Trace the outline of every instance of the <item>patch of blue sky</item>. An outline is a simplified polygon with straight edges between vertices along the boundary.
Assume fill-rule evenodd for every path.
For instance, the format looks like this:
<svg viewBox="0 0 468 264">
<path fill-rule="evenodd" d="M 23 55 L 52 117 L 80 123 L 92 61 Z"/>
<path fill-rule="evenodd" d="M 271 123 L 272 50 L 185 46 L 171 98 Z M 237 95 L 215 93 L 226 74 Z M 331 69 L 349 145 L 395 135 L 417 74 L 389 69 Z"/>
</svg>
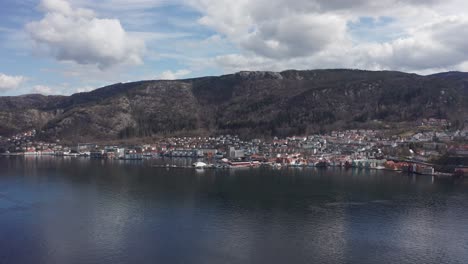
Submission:
<svg viewBox="0 0 468 264">
<path fill-rule="evenodd" d="M 348 31 L 355 40 L 359 42 L 374 42 L 381 43 L 390 41 L 400 36 L 401 31 L 397 31 L 392 28 L 397 23 L 393 23 L 397 20 L 391 17 L 381 16 L 383 17 L 361 17 L 356 21 L 352 21 L 347 24 Z"/>
<path fill-rule="evenodd" d="M 0 72 L 6 74 L 13 76 L 25 76 L 26 80 L 21 84 L 19 88 L 2 93 L 2 95 L 9 95 L 30 93 L 33 87 L 37 85 L 46 85 L 52 87 L 59 86 L 66 82 L 70 81 L 65 78 L 57 68 L 57 63 L 51 59 L 32 59 L 26 56 L 15 56 L 14 61 L 10 58 L 2 58 L 2 65 L 0 68 Z M 1 57 L 4 54 L 0 54 Z"/>
<path fill-rule="evenodd" d="M 18 30 L 23 28 L 25 24 L 35 19 L 39 19 L 42 15 L 36 7 L 38 3 L 37 1 L 27 0 L 22 1 L 12 0 L 3 0 L 1 4 L 0 13 L 0 27 L 3 28 L 14 29 Z"/>
<path fill-rule="evenodd" d="M 170 34 L 190 32 L 190 36 L 197 36 L 197 38 L 202 39 L 208 37 L 214 33 L 214 32 L 196 22 L 202 16 L 194 10 L 183 5 L 177 4 L 168 4 L 148 9 L 134 11 L 124 14 L 120 14 L 119 17 L 124 28 L 129 31 L 140 31 L 166 33 Z"/>
</svg>

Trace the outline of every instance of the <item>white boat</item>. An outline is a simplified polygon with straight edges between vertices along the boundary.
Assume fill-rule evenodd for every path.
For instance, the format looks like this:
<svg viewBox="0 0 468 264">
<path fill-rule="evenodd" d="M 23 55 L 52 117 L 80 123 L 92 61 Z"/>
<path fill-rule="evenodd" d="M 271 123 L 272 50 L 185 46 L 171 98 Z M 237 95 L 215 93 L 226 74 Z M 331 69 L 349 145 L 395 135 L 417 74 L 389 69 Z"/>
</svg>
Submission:
<svg viewBox="0 0 468 264">
<path fill-rule="evenodd" d="M 64 156 L 75 157 L 77 157 L 81 154 L 77 153 L 66 152 L 65 154 L 64 152 Z"/>
<path fill-rule="evenodd" d="M 198 169 L 201 168 L 206 168 L 208 165 L 206 163 L 202 162 L 196 162 L 192 164 L 192 166 Z"/>
</svg>

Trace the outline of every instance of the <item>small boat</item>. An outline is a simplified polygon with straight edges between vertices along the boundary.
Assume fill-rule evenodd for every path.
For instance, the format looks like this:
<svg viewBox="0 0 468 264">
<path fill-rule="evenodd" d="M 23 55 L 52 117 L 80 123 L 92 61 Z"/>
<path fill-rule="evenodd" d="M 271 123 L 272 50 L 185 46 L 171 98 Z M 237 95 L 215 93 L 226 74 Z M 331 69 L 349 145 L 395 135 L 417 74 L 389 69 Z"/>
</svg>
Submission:
<svg viewBox="0 0 468 264">
<path fill-rule="evenodd" d="M 205 168 L 208 166 L 206 163 L 202 162 L 196 162 L 192 164 L 192 166 L 198 169 Z"/>
<path fill-rule="evenodd" d="M 242 168 L 251 167 L 254 165 L 251 162 L 245 161 L 246 162 L 242 161 L 233 162 L 232 161 L 228 163 L 230 168 Z"/>
</svg>

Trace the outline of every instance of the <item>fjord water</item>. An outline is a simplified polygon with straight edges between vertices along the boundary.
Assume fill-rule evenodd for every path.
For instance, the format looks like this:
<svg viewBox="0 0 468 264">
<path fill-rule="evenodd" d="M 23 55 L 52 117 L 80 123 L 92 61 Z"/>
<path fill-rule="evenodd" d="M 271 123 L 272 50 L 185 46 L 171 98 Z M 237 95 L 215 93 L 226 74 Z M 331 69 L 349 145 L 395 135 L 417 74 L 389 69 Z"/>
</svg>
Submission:
<svg viewBox="0 0 468 264">
<path fill-rule="evenodd" d="M 392 172 L 336 169 L 261 169 L 216 170 L 168 169 L 150 167 L 158 161 L 132 162 L 50 158 L 0 158 L 0 263 L 435 263 L 468 263 L 468 183 L 458 181 L 433 181 L 431 177 L 406 175 Z"/>
</svg>

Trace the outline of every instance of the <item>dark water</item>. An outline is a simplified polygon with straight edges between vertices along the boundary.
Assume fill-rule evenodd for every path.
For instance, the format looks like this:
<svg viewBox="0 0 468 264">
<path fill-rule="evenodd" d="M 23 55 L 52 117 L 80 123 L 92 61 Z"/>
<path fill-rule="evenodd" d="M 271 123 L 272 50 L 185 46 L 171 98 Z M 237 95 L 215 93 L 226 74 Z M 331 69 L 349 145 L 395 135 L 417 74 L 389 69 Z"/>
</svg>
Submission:
<svg viewBox="0 0 468 264">
<path fill-rule="evenodd" d="M 77 159 L 0 158 L 0 263 L 233 263 L 468 263 L 468 183 L 464 182 L 433 182 L 431 177 L 411 177 L 391 172 L 300 169 L 278 170 L 266 169 L 214 170 L 203 172 L 187 169 L 163 169 L 149 167 L 150 163 L 133 163 L 93 161 Z"/>
</svg>

